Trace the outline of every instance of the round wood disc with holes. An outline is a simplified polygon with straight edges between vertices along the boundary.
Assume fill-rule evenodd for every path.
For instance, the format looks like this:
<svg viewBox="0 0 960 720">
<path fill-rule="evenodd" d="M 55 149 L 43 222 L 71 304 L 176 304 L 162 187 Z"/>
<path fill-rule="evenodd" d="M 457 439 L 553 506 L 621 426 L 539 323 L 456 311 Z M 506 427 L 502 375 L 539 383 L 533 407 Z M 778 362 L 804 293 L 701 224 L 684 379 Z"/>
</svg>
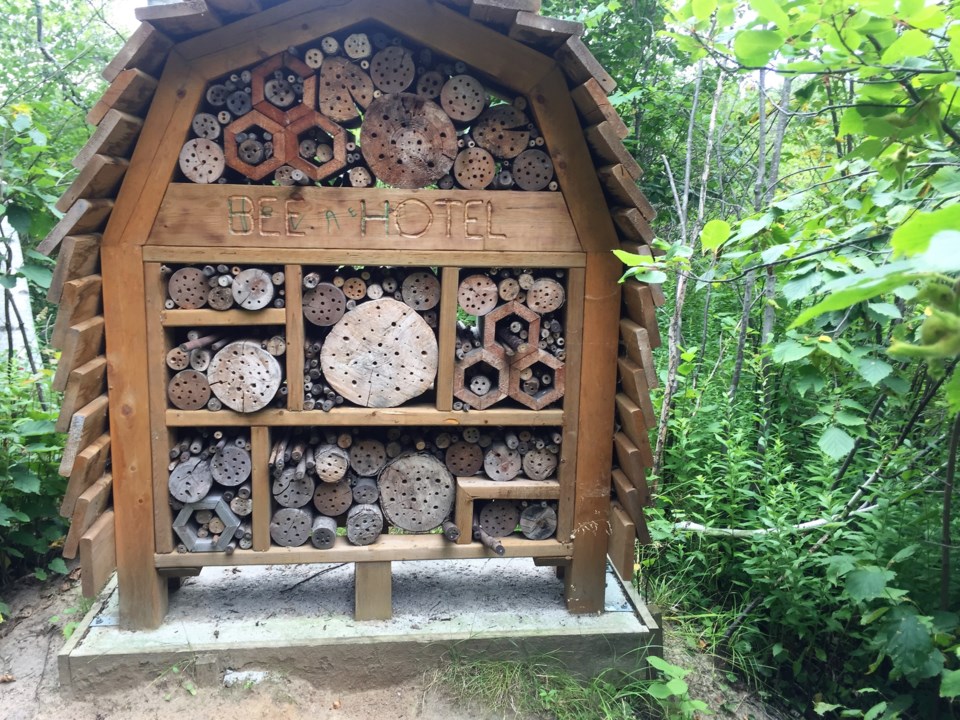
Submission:
<svg viewBox="0 0 960 720">
<path fill-rule="evenodd" d="M 314 518 L 313 523 L 311 537 L 311 541 L 316 548 L 321 549 L 329 549 L 335 545 L 337 534 L 337 524 L 335 519 L 321 515 Z"/>
<path fill-rule="evenodd" d="M 509 302 L 516 299 L 520 292 L 520 287 L 518 281 L 513 277 L 502 279 L 498 284 L 498 292 L 500 299 L 506 302 Z"/>
<path fill-rule="evenodd" d="M 484 110 L 487 104 L 488 98 L 486 91 L 482 83 L 472 76 L 460 74 L 450 78 L 444 85 L 440 93 L 441 105 L 448 115 L 456 122 L 468 123 L 478 117 Z"/>
<path fill-rule="evenodd" d="M 460 282 L 458 289 L 458 304 L 467 314 L 475 316 L 484 316 L 496 308 L 498 301 L 498 288 L 496 283 L 486 275 L 482 274 L 470 275 Z"/>
<path fill-rule="evenodd" d="M 192 369 L 179 371 L 169 382 L 167 391 L 168 399 L 173 406 L 181 410 L 200 410 L 205 406 L 211 395 L 211 388 L 205 375 Z"/>
<path fill-rule="evenodd" d="M 362 300 L 366 295 L 367 286 L 365 281 L 358 277 L 351 277 L 346 280 L 342 288 L 343 294 L 348 298 L 354 300 Z"/>
<path fill-rule="evenodd" d="M 374 98 L 374 87 L 369 75 L 358 66 L 346 59 L 333 57 L 325 59 L 321 68 L 319 83 L 319 109 L 322 114 L 339 123 L 349 122 L 359 117 L 360 113 L 357 107 L 367 108 Z"/>
<path fill-rule="evenodd" d="M 284 78 L 271 78 L 265 82 L 263 90 L 265 98 L 272 104 L 278 108 L 282 109 L 286 109 L 292 106 L 296 100 L 296 95 L 291 84 Z"/>
<path fill-rule="evenodd" d="M 561 283 L 551 278 L 540 278 L 534 281 L 533 285 L 527 292 L 526 304 L 532 310 L 540 314 L 553 312 L 559 309 L 565 303 L 565 291 Z"/>
<path fill-rule="evenodd" d="M 519 524 L 522 534 L 527 538 L 533 540 L 543 540 L 555 535 L 557 524 L 557 513 L 551 506 L 541 503 L 536 503 L 524 508 L 520 515 Z"/>
<path fill-rule="evenodd" d="M 230 287 L 219 287 L 211 288 L 208 294 L 208 303 L 211 308 L 215 310 L 222 311 L 228 310 L 234 305 L 234 301 L 232 291 Z"/>
<path fill-rule="evenodd" d="M 348 481 L 344 479 L 334 483 L 320 483 L 316 488 L 312 497 L 314 505 L 319 512 L 330 517 L 336 517 L 346 512 L 353 503 L 353 493 Z"/>
<path fill-rule="evenodd" d="M 474 125 L 471 132 L 477 145 L 487 150 L 497 158 L 514 158 L 528 148 L 530 137 L 528 126 L 529 121 L 525 114 L 511 105 L 498 105 L 489 108 L 483 113 Z"/>
<path fill-rule="evenodd" d="M 418 311 L 427 311 L 439 305 L 441 291 L 439 279 L 434 274 L 427 272 L 417 272 L 409 275 L 404 279 L 401 288 L 401 294 L 404 302 L 409 306 Z"/>
<path fill-rule="evenodd" d="M 448 116 L 433 102 L 412 94 L 383 94 L 372 102 L 366 112 L 361 129 L 361 150 L 367 165 L 380 180 L 399 188 L 420 188 L 434 183 L 450 171 L 458 151 L 456 131 Z"/>
<path fill-rule="evenodd" d="M 194 132 L 198 137 L 211 140 L 216 140 L 220 135 L 221 131 L 221 127 L 217 117 L 209 113 L 199 113 L 193 117 L 191 125 Z"/>
<path fill-rule="evenodd" d="M 320 283 L 315 287 L 306 291 L 303 296 L 303 313 L 307 320 L 316 326 L 327 327 L 333 325 L 342 318 L 346 310 L 346 298 L 342 290 L 331 283 Z"/>
<path fill-rule="evenodd" d="M 298 547 L 302 545 L 310 538 L 312 526 L 312 514 L 307 510 L 300 508 L 282 508 L 273 515 L 270 526 L 270 535 L 275 544 L 287 547 Z"/>
<path fill-rule="evenodd" d="M 362 546 L 374 543 L 383 532 L 383 515 L 379 507 L 372 504 L 358 504 L 351 508 L 348 514 L 346 523 L 347 537 L 349 542 L 355 545 Z"/>
<path fill-rule="evenodd" d="M 546 152 L 538 149 L 528 149 L 519 154 L 513 162 L 512 169 L 512 174 L 515 184 L 521 189 L 527 191 L 537 191 L 542 190 L 548 186 L 553 177 L 554 171 L 552 160 Z"/>
<path fill-rule="evenodd" d="M 213 477 L 220 484 L 229 487 L 235 487 L 241 485 L 250 478 L 252 467 L 251 455 L 247 450 L 233 445 L 226 445 L 221 451 L 215 454 L 210 463 Z"/>
<path fill-rule="evenodd" d="M 523 456 L 522 464 L 524 475 L 531 480 L 545 480 L 551 477 L 556 469 L 558 463 L 556 455 L 545 450 L 532 450 Z"/>
<path fill-rule="evenodd" d="M 371 56 L 372 48 L 369 38 L 366 33 L 353 33 L 346 38 L 343 43 L 343 49 L 346 55 L 353 59 L 361 59 Z"/>
<path fill-rule="evenodd" d="M 435 380 L 438 360 L 438 348 L 436 336 L 421 316 L 406 304 L 390 299 L 367 301 L 346 314 L 331 330 L 321 350 L 321 367 L 327 383 L 345 399 L 364 407 L 395 407 L 426 392 Z"/>
<path fill-rule="evenodd" d="M 347 451 L 333 444 L 321 445 L 315 449 L 315 471 L 320 480 L 326 483 L 335 483 L 344 478 L 350 466 L 350 459 Z"/>
<path fill-rule="evenodd" d="M 479 512 L 479 525 L 490 535 L 498 538 L 507 536 L 514 532 L 520 519 L 520 510 L 517 502 L 510 500 L 493 500 L 485 505 Z"/>
<path fill-rule="evenodd" d="M 207 374 L 212 392 L 225 406 L 237 412 L 250 413 L 265 408 L 275 396 L 281 385 L 282 374 L 281 367 L 277 359 L 261 348 L 259 342 L 244 340 L 230 343 L 220 350 L 211 361 Z"/>
<path fill-rule="evenodd" d="M 361 476 L 370 477 L 375 476 L 382 468 L 386 460 L 386 451 L 383 443 L 373 439 L 366 439 L 353 443 L 349 451 L 350 465 L 354 472 Z"/>
<path fill-rule="evenodd" d="M 454 476 L 448 471 L 444 464 L 431 455 L 423 454 L 413 454 L 400 457 L 388 463 L 379 476 L 380 502 L 387 520 L 392 524 L 410 532 L 426 532 L 440 525 L 450 514 L 453 508 L 456 489 Z"/>
<path fill-rule="evenodd" d="M 521 454 L 516 450 L 511 449 L 502 443 L 494 443 L 487 452 L 484 458 L 484 471 L 490 479 L 498 481 L 509 481 L 518 476 L 522 468 Z"/>
<path fill-rule="evenodd" d="M 398 46 L 390 46 L 378 52 L 372 59 L 370 65 L 370 75 L 373 82 L 383 93 L 400 93 L 406 90 L 413 82 L 415 75 L 415 64 L 410 51 Z"/>
<path fill-rule="evenodd" d="M 265 151 L 263 143 L 256 139 L 248 138 L 239 144 L 237 153 L 240 160 L 249 165 L 259 165 L 265 158 Z"/>
<path fill-rule="evenodd" d="M 309 48 L 304 55 L 304 61 L 306 65 L 312 69 L 317 69 L 321 68 L 324 58 L 322 50 L 318 48 Z"/>
<path fill-rule="evenodd" d="M 166 354 L 166 363 L 169 368 L 176 371 L 184 370 L 188 368 L 190 364 L 190 353 L 183 351 L 178 347 L 174 347 Z"/>
<path fill-rule="evenodd" d="M 209 286 L 208 281 L 199 268 L 185 267 L 174 272 L 168 282 L 168 292 L 171 298 L 178 307 L 186 309 L 198 309 L 206 306 Z"/>
<path fill-rule="evenodd" d="M 211 106 L 220 107 L 224 106 L 230 93 L 224 85 L 220 84 L 214 84 L 209 87 L 206 92 L 206 97 L 207 101 Z"/>
<path fill-rule="evenodd" d="M 196 503 L 203 499 L 209 492 L 212 486 L 213 480 L 208 462 L 196 457 L 192 457 L 187 460 L 178 464 L 170 474 L 168 484 L 170 494 L 177 500 L 183 503 Z"/>
<path fill-rule="evenodd" d="M 416 94 L 421 97 L 430 100 L 437 98 L 440 94 L 444 83 L 444 78 L 442 74 L 436 71 L 429 71 L 422 74 L 418 80 L 416 88 Z"/>
<path fill-rule="evenodd" d="M 445 454 L 445 465 L 455 476 L 471 476 L 483 469 L 484 457 L 483 451 L 478 445 L 468 442 L 458 441 L 448 447 Z"/>
<path fill-rule="evenodd" d="M 251 96 L 242 90 L 238 90 L 230 94 L 226 101 L 227 109 L 232 113 L 234 117 L 239 117 L 246 114 L 252 110 Z"/>
<path fill-rule="evenodd" d="M 194 183 L 203 184 L 215 183 L 222 176 L 225 166 L 225 160 L 223 149 L 212 140 L 197 138 L 188 141 L 183 145 L 179 157 L 179 166 L 185 177 Z"/>
<path fill-rule="evenodd" d="M 286 468 L 281 475 L 282 486 L 278 489 L 278 482 L 275 481 L 272 493 L 277 503 L 283 507 L 292 508 L 299 508 L 308 505 L 313 497 L 316 487 L 314 479 L 307 474 L 298 480 L 295 476 L 296 472 L 294 468 Z"/>
<path fill-rule="evenodd" d="M 492 181 L 496 173 L 496 167 L 494 158 L 489 152 L 481 148 L 475 147 L 464 149 L 458 154 L 454 163 L 454 175 L 458 183 L 464 188 L 470 190 L 480 190 L 486 188 Z"/>
<path fill-rule="evenodd" d="M 352 487 L 353 496 L 355 503 L 375 503 L 379 498 L 379 487 L 376 481 L 373 477 L 361 477 L 356 479 Z"/>
<path fill-rule="evenodd" d="M 258 310 L 267 307 L 274 298 L 274 287 L 270 273 L 262 269 L 256 268 L 242 270 L 234 279 L 231 287 L 234 300 L 242 308 L 248 310 Z"/>
</svg>

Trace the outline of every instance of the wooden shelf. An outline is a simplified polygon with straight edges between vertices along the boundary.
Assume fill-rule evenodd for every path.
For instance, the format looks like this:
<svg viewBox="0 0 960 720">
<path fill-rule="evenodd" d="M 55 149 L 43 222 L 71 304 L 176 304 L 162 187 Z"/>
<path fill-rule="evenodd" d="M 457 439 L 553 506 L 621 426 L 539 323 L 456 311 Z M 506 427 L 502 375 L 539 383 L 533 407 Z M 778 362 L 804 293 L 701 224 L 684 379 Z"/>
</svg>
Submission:
<svg viewBox="0 0 960 720">
<path fill-rule="evenodd" d="M 189 411 L 170 409 L 166 411 L 166 427 L 237 427 L 260 426 L 290 427 L 307 426 L 436 426 L 440 427 L 487 426 L 553 427 L 563 425 L 563 410 L 494 409 L 466 412 L 440 411 L 423 404 L 393 408 L 379 408 L 339 407 L 329 412 L 315 410 L 298 412 L 273 408 L 247 414 L 224 410 L 215 412 L 203 410 Z"/>
<path fill-rule="evenodd" d="M 256 311 L 236 310 L 230 310 L 220 311 L 208 309 L 188 310 L 164 310 L 160 312 L 160 323 L 165 327 L 231 326 L 242 327 L 247 326 L 282 325 L 286 324 L 286 313 L 285 309 L 270 308 Z"/>
<path fill-rule="evenodd" d="M 182 568 L 212 566 L 262 565 L 320 563 L 373 562 L 412 560 L 492 558 L 499 557 L 479 543 L 453 544 L 438 534 L 422 535 L 383 535 L 375 544 L 364 546 L 353 546 L 343 537 L 339 537 L 334 548 L 319 551 L 310 545 L 298 548 L 272 547 L 268 551 L 239 550 L 230 555 L 223 553 L 172 553 L 155 555 L 155 568 Z M 570 558 L 573 545 L 561 543 L 554 539 L 534 541 L 512 536 L 501 539 L 507 557 L 556 558 Z"/>
<path fill-rule="evenodd" d="M 540 481 L 519 477 L 511 481 L 502 482 L 485 478 L 471 477 L 457 477 L 458 490 L 463 491 L 473 499 L 554 500 L 560 498 L 560 485 L 556 479 L 551 479 Z"/>
</svg>

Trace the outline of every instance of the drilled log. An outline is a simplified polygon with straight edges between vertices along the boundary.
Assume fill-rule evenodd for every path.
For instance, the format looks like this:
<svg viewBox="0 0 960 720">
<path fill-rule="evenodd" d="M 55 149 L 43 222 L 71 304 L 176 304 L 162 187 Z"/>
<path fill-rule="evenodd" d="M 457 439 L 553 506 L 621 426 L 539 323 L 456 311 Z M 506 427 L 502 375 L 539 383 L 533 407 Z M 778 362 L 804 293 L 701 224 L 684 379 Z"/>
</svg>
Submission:
<svg viewBox="0 0 960 720">
<path fill-rule="evenodd" d="M 449 471 L 456 476 L 472 476 L 481 470 L 484 465 L 484 452 L 478 445 L 462 441 L 458 441 L 449 446 L 444 456 L 445 464 Z"/>
<path fill-rule="evenodd" d="M 349 124 L 360 117 L 360 108 L 368 108 L 374 97 L 374 88 L 370 76 L 355 64 L 344 58 L 332 57 L 324 60 L 321 69 L 319 83 L 319 109 L 322 114 L 339 123 Z"/>
<path fill-rule="evenodd" d="M 456 75 L 445 82 L 440 94 L 442 108 L 454 122 L 469 123 L 478 117 L 485 109 L 489 99 L 483 84 L 477 79 L 469 75 Z"/>
<path fill-rule="evenodd" d="M 380 508 L 373 504 L 359 504 L 353 506 L 348 513 L 346 522 L 347 538 L 350 543 L 361 546 L 369 545 L 375 542 L 383 532 L 384 516 Z"/>
<path fill-rule="evenodd" d="M 319 515 L 314 519 L 311 532 L 311 541 L 314 546 L 319 549 L 327 549 L 331 548 L 335 545 L 337 534 L 337 523 L 335 519 L 323 515 Z"/>
<path fill-rule="evenodd" d="M 374 439 L 364 439 L 352 444 L 349 452 L 350 466 L 358 475 L 372 477 L 377 475 L 383 467 L 386 461 L 386 450 L 382 442 Z"/>
<path fill-rule="evenodd" d="M 350 457 L 346 451 L 334 444 L 326 444 L 318 447 L 314 450 L 315 471 L 319 479 L 325 483 L 335 483 L 344 478 L 350 465 Z"/>
<path fill-rule="evenodd" d="M 428 272 L 417 272 L 409 274 L 404 280 L 400 291 L 404 302 L 415 310 L 422 312 L 430 310 L 439 304 L 441 291 L 440 283 L 435 274 Z"/>
<path fill-rule="evenodd" d="M 390 46 L 380 51 L 373 56 L 370 65 L 370 76 L 375 86 L 385 94 L 401 93 L 411 86 L 414 79 L 416 70 L 412 54 L 408 49 L 398 46 Z"/>
<path fill-rule="evenodd" d="M 349 483 L 346 478 L 334 483 L 325 482 L 318 485 L 312 499 L 315 508 L 324 515 L 332 517 L 338 517 L 347 511 L 353 503 L 353 493 Z"/>
<path fill-rule="evenodd" d="M 547 153 L 537 149 L 528 149 L 518 155 L 512 163 L 512 174 L 515 184 L 521 189 L 527 191 L 540 191 L 547 187 L 553 178 L 554 170 L 552 161 Z"/>
<path fill-rule="evenodd" d="M 544 449 L 540 450 L 533 450 L 527 453 L 523 456 L 522 465 L 524 475 L 531 480 L 545 480 L 552 477 L 557 467 L 558 462 L 556 454 L 551 453 Z"/>
<path fill-rule="evenodd" d="M 280 477 L 274 480 L 272 491 L 275 500 L 280 506 L 290 508 L 300 508 L 309 504 L 317 488 L 313 478 L 306 475 L 299 477 L 295 467 L 286 467 Z"/>
<path fill-rule="evenodd" d="M 441 462 L 431 455 L 415 454 L 401 457 L 388 463 L 379 476 L 380 500 L 385 516 L 391 524 L 411 532 L 426 532 L 440 525 L 451 514 L 456 490 L 454 477 Z"/>
<path fill-rule="evenodd" d="M 282 369 L 276 358 L 260 347 L 258 342 L 245 340 L 228 344 L 215 355 L 211 361 L 207 374 L 211 390 L 224 405 L 237 412 L 250 413 L 265 408 L 276 395 L 280 387 L 282 379 Z"/>
<path fill-rule="evenodd" d="M 484 471 L 490 479 L 498 481 L 510 481 L 518 476 L 522 468 L 522 460 L 518 450 L 512 450 L 502 443 L 494 443 L 486 453 L 484 457 Z"/>
<path fill-rule="evenodd" d="M 486 109 L 473 126 L 472 135 L 478 146 L 488 151 L 496 158 L 505 159 L 514 158 L 527 149 L 530 138 L 529 120 L 523 112 L 510 105 L 498 105 Z"/>
<path fill-rule="evenodd" d="M 544 540 L 555 535 L 557 524 L 557 515 L 555 510 L 546 502 L 529 505 L 520 513 L 519 524 L 521 532 L 526 538 L 533 540 Z"/>
<path fill-rule="evenodd" d="M 192 457 L 178 464 L 170 474 L 168 481 L 168 486 L 171 496 L 183 503 L 195 503 L 203 499 L 209 492 L 212 486 L 213 480 L 208 462 L 196 457 Z"/>
<path fill-rule="evenodd" d="M 312 517 L 310 511 L 300 508 L 282 508 L 273 515 L 270 526 L 270 534 L 274 543 L 287 547 L 300 547 L 310 538 L 312 529 Z"/>
<path fill-rule="evenodd" d="M 303 295 L 303 313 L 307 320 L 313 324 L 322 327 L 326 327 L 336 324 L 343 316 L 346 310 L 346 297 L 340 288 L 330 283 L 317 283 Z"/>
<path fill-rule="evenodd" d="M 362 477 L 357 479 L 353 487 L 353 496 L 354 502 L 362 504 L 376 503 L 379 498 L 379 488 L 375 479 L 371 477 Z"/>
<path fill-rule="evenodd" d="M 498 538 L 505 537 L 513 533 L 517 526 L 520 518 L 520 508 L 518 502 L 511 500 L 494 500 L 484 505 L 479 514 L 479 523 L 481 528 L 493 537 Z"/>
<path fill-rule="evenodd" d="M 242 308 L 248 310 L 258 310 L 267 307 L 273 299 L 275 290 L 270 273 L 258 268 L 252 268 L 241 271 L 233 280 L 231 288 L 234 301 Z"/>
<path fill-rule="evenodd" d="M 211 388 L 205 375 L 193 369 L 189 369 L 177 373 L 168 383 L 167 395 L 170 402 L 174 407 L 183 410 L 200 410 L 205 406 L 211 396 Z"/>
</svg>

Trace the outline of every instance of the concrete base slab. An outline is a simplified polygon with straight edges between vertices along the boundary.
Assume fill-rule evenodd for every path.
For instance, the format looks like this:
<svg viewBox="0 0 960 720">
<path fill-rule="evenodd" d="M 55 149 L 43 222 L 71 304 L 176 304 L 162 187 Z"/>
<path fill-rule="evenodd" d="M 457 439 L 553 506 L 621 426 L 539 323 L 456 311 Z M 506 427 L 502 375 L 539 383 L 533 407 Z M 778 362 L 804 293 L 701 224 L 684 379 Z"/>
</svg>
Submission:
<svg viewBox="0 0 960 720">
<path fill-rule="evenodd" d="M 353 620 L 354 565 L 250 566 L 239 568 L 206 568 L 199 577 L 185 579 L 181 588 L 172 594 L 165 624 L 157 630 L 132 632 L 119 629 L 116 585 L 112 583 L 59 655 L 61 687 L 83 694 L 153 679 L 176 665 L 190 667 L 199 683 L 217 683 L 227 670 L 262 670 L 300 675 L 317 684 L 347 689 L 370 688 L 412 679 L 450 655 L 505 659 L 548 658 L 585 677 L 609 668 L 633 672 L 660 635 L 654 621 L 631 588 L 625 587 L 614 572 L 608 569 L 605 611 L 595 615 L 570 615 L 563 606 L 563 586 L 552 567 L 538 567 L 529 559 L 409 561 L 393 563 L 393 616 L 390 620 L 360 621 Z"/>
</svg>

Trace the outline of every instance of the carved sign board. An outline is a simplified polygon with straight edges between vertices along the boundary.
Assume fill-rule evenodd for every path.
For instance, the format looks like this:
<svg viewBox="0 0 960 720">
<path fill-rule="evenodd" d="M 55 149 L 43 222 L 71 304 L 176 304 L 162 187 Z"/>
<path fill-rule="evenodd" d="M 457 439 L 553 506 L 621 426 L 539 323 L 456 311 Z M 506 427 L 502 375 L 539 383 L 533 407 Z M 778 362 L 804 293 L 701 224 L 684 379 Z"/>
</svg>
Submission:
<svg viewBox="0 0 960 720">
<path fill-rule="evenodd" d="M 148 244 L 171 246 L 325 248 L 403 249 L 485 251 L 579 252 L 581 248 L 562 193 L 548 193 L 373 189 L 170 184 L 152 230 Z"/>
</svg>

